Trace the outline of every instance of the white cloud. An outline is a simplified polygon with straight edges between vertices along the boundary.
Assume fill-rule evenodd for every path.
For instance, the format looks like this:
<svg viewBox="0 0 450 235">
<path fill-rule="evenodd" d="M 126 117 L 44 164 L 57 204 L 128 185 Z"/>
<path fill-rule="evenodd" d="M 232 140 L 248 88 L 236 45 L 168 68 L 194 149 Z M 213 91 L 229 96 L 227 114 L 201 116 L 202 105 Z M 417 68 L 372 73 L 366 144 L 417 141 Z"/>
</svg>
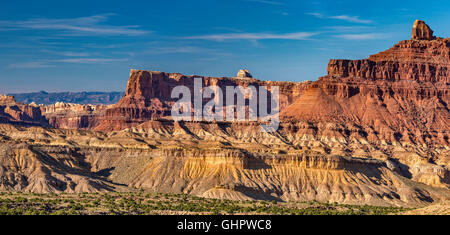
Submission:
<svg viewBox="0 0 450 235">
<path fill-rule="evenodd" d="M 262 40 L 273 39 L 296 40 L 305 40 L 319 33 L 307 32 L 296 32 L 294 33 L 281 34 L 261 33 L 237 33 L 219 34 L 203 35 L 197 36 L 185 37 L 185 39 L 192 39 L 211 40 L 215 41 L 236 40 Z"/>
<path fill-rule="evenodd" d="M 173 54 L 184 53 L 188 54 L 193 53 L 197 53 L 204 52 L 205 50 L 201 48 L 197 47 L 185 46 L 181 46 L 183 47 L 162 47 L 156 48 L 149 50 L 149 53 L 154 54 Z"/>
<path fill-rule="evenodd" d="M 106 35 L 139 36 L 150 32 L 141 29 L 137 26 L 116 26 L 104 24 L 112 14 L 104 14 L 102 15 L 97 15 L 85 17 L 75 18 L 57 19 L 37 18 L 21 21 L 0 21 L 0 30 L 49 30 L 60 31 L 68 35 L 82 36 L 87 35 Z"/>
<path fill-rule="evenodd" d="M 115 62 L 125 61 L 128 59 L 123 59 L 101 58 L 70 58 L 68 59 L 47 60 L 37 61 L 27 62 L 21 63 L 17 63 L 8 65 L 8 68 L 34 69 L 40 68 L 53 67 L 57 65 L 55 64 L 61 63 L 82 64 L 105 64 Z"/>
<path fill-rule="evenodd" d="M 144 54 L 196 54 L 207 55 L 224 56 L 228 56 L 232 55 L 231 53 L 223 52 L 220 51 L 215 49 L 206 48 L 191 46 L 182 46 L 176 47 L 155 47 L 148 50 L 144 51 Z"/>
<path fill-rule="evenodd" d="M 307 15 L 311 15 L 321 19 L 334 19 L 341 20 L 354 23 L 369 24 L 374 22 L 372 21 L 359 18 L 359 16 L 340 15 L 332 16 L 327 16 L 320 13 L 314 12 L 310 13 L 306 13 Z"/>
<path fill-rule="evenodd" d="M 21 63 L 11 64 L 7 67 L 12 68 L 19 68 L 23 69 L 30 68 L 40 68 L 53 67 L 46 62 L 40 61 L 36 61 L 34 62 L 29 62 Z"/>
<path fill-rule="evenodd" d="M 325 18 L 325 16 L 323 14 L 315 12 L 310 12 L 312 13 L 307 13 L 305 14 L 314 16 L 318 18 Z"/>
<path fill-rule="evenodd" d="M 54 50 L 42 49 L 41 52 L 65 56 L 68 57 L 85 57 L 94 56 L 92 55 L 96 53 L 93 53 L 80 52 L 72 51 L 58 51 Z"/>
<path fill-rule="evenodd" d="M 334 31 L 341 32 L 362 31 L 361 30 L 373 29 L 372 28 L 371 26 L 331 26 L 329 27 L 325 27 L 326 29 L 330 29 Z"/>
<path fill-rule="evenodd" d="M 334 35 L 334 37 L 345 39 L 354 40 L 368 40 L 384 38 L 387 35 L 381 34 L 371 33 L 367 33 L 365 34 L 348 34 Z"/>
<path fill-rule="evenodd" d="M 62 55 L 70 57 L 85 57 L 90 55 L 89 53 L 77 52 L 63 52 Z"/>
<path fill-rule="evenodd" d="M 285 5 L 284 3 L 276 1 L 266 0 L 245 0 L 251 2 L 255 2 L 264 4 L 275 5 Z"/>
<path fill-rule="evenodd" d="M 369 24 L 373 22 L 371 20 L 367 20 L 361 19 L 357 16 L 339 15 L 337 16 L 329 16 L 330 19 L 335 19 L 342 20 L 355 23 Z"/>
<path fill-rule="evenodd" d="M 73 58 L 69 59 L 62 59 L 55 61 L 57 62 L 70 63 L 89 64 L 102 64 L 112 62 L 126 61 L 128 59 L 118 59 L 100 58 Z"/>
</svg>

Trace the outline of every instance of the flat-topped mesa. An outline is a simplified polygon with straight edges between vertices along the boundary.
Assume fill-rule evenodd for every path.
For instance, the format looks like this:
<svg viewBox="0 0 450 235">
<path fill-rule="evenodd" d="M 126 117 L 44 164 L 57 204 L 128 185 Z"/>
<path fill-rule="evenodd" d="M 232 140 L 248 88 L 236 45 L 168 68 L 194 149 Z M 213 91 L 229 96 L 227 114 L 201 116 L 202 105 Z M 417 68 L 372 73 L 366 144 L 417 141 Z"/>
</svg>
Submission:
<svg viewBox="0 0 450 235">
<path fill-rule="evenodd" d="M 240 86 L 244 87 L 253 86 L 257 88 L 261 86 L 265 86 L 269 88 L 273 86 L 278 86 L 280 94 L 279 99 L 281 109 L 287 106 L 300 96 L 306 87 L 305 83 L 286 82 L 274 81 L 264 81 L 248 77 L 249 73 L 247 72 L 245 79 L 238 77 L 214 77 L 191 75 L 185 75 L 178 73 L 168 73 L 156 71 L 135 70 L 131 70 L 125 94 L 119 102 L 106 110 L 104 119 L 97 130 L 119 130 L 140 124 L 149 120 L 170 116 L 172 106 L 179 98 L 171 98 L 171 93 L 174 88 L 178 86 L 187 86 L 194 95 L 194 78 L 202 78 L 202 87 L 213 86 L 219 86 L 224 92 L 227 86 L 235 87 Z M 203 99 L 205 104 L 210 99 Z M 226 94 L 224 94 L 223 100 L 226 100 Z M 195 98 L 192 94 L 191 98 Z"/>
<path fill-rule="evenodd" d="M 393 81 L 408 80 L 437 83 L 450 83 L 450 38 L 437 38 L 433 36 L 430 28 L 422 21 L 416 21 L 413 28 L 413 39 L 401 41 L 390 49 L 371 56 L 367 59 L 359 60 L 330 60 L 327 69 L 329 77 L 339 77 L 344 78 L 348 77 L 355 78 L 371 79 L 374 80 L 381 79 Z"/>
<path fill-rule="evenodd" d="M 298 87 L 302 87 L 301 83 L 291 82 L 269 81 L 264 81 L 253 78 L 247 70 L 244 75 L 246 79 L 240 79 L 236 77 L 215 77 L 192 75 L 185 75 L 178 73 L 169 73 L 157 71 L 132 70 L 128 81 L 126 91 L 124 97 L 115 105 L 124 107 L 129 104 L 133 107 L 148 107 L 152 105 L 150 100 L 158 100 L 163 103 L 168 102 L 175 102 L 179 98 L 172 98 L 171 93 L 174 88 L 178 86 L 187 86 L 193 93 L 194 81 L 195 78 L 202 78 L 202 87 L 211 86 L 218 86 L 224 90 L 226 86 L 239 86 L 246 87 L 251 85 L 256 87 L 263 86 L 271 87 L 276 85 L 280 87 L 280 92 L 289 96 L 298 96 L 301 91 L 295 92 L 294 90 Z"/>
<path fill-rule="evenodd" d="M 430 40 L 434 39 L 433 32 L 431 29 L 424 21 L 420 20 L 416 20 L 414 23 L 412 31 L 412 38 L 410 39 L 425 40 Z"/>
</svg>

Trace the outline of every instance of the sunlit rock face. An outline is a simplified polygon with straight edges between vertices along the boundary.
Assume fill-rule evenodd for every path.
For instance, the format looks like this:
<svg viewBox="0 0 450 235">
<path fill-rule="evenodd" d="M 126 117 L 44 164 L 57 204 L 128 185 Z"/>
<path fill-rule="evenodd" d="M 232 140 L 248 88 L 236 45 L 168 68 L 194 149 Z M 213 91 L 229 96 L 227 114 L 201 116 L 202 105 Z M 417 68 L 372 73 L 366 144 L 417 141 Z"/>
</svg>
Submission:
<svg viewBox="0 0 450 235">
<path fill-rule="evenodd" d="M 252 76 L 248 70 L 240 69 L 237 74 L 237 77 L 240 78 L 252 78 Z"/>
<path fill-rule="evenodd" d="M 194 95 L 194 78 L 201 78 L 202 82 L 202 87 L 213 86 L 219 86 L 224 93 L 227 86 L 235 87 L 240 86 L 244 87 L 253 86 L 257 89 L 262 86 L 270 87 L 275 86 L 279 86 L 279 101 L 280 109 L 283 109 L 301 95 L 309 82 L 290 82 L 264 81 L 248 77 L 244 79 L 233 77 L 213 77 L 186 75 L 175 73 L 168 73 L 156 71 L 131 70 L 130 77 L 128 81 L 126 92 L 123 98 L 116 104 L 108 108 L 99 126 L 95 127 L 96 130 L 102 130 L 106 131 L 117 130 L 135 126 L 149 120 L 171 116 L 171 106 L 179 99 L 171 98 L 171 91 L 178 86 L 185 86 L 190 89 L 193 99 Z M 210 99 L 204 99 L 202 103 L 206 104 Z M 226 100 L 226 93 L 222 99 Z M 248 99 L 251 97 L 244 97 Z"/>
<path fill-rule="evenodd" d="M 412 31 L 412 39 L 423 40 L 430 40 L 434 39 L 433 32 L 431 29 L 424 21 L 420 20 L 416 20 L 414 23 Z"/>
</svg>

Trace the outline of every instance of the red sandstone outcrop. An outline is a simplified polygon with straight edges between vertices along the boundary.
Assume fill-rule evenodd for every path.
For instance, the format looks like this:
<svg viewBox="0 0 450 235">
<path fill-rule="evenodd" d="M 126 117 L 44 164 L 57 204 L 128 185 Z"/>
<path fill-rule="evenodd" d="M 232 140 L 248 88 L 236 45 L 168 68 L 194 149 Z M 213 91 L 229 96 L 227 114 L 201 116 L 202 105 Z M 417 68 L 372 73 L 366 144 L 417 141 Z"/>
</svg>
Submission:
<svg viewBox="0 0 450 235">
<path fill-rule="evenodd" d="M 109 131 L 114 130 L 119 130 L 138 125 L 146 121 L 153 119 L 170 116 L 172 106 L 178 99 L 171 98 L 171 91 L 175 86 L 183 85 L 189 88 L 194 95 L 194 78 L 202 78 L 202 87 L 211 86 L 219 86 L 224 92 L 226 86 L 239 86 L 246 87 L 251 85 L 257 88 L 261 86 L 267 86 L 270 91 L 270 86 L 279 86 L 280 96 L 280 109 L 282 109 L 291 103 L 300 96 L 308 83 L 264 81 L 248 77 L 244 79 L 224 77 L 211 77 L 184 75 L 177 73 L 167 73 L 155 71 L 131 70 L 126 92 L 123 98 L 116 104 L 106 110 L 105 116 L 100 125 L 95 128 L 97 130 Z M 204 100 L 205 103 L 210 100 Z M 224 93 L 224 100 L 226 99 Z"/>
<path fill-rule="evenodd" d="M 65 103 L 61 102 L 56 103 L 51 105 L 41 106 L 42 113 L 48 121 L 51 126 L 56 128 L 75 129 L 91 129 L 99 125 L 100 121 L 101 121 L 105 111 L 108 106 L 106 105 L 90 105 Z"/>
<path fill-rule="evenodd" d="M 50 105 L 38 105 L 34 103 L 26 104 L 16 102 L 13 96 L 0 95 L 0 123 L 6 123 L 29 126 L 29 125 L 59 128 L 74 129 L 90 129 L 98 126 L 104 115 L 104 111 L 109 106 L 103 105 L 93 105 L 73 104 L 60 102 Z"/>
<path fill-rule="evenodd" d="M 216 85 L 222 88 L 226 86 L 280 86 L 280 113 L 284 121 L 301 121 L 310 122 L 314 125 L 321 123 L 336 123 L 350 129 L 354 126 L 360 126 L 364 135 L 374 141 L 400 141 L 448 145 L 449 131 L 450 127 L 448 104 L 449 100 L 450 64 L 450 39 L 435 38 L 431 40 L 409 40 L 401 41 L 390 49 L 372 56 L 364 60 L 330 60 L 327 70 L 329 74 L 315 82 L 298 83 L 261 81 L 253 78 L 240 79 L 236 78 L 189 76 L 176 73 L 169 73 L 150 71 L 132 70 L 125 95 L 119 102 L 106 110 L 104 118 L 95 129 L 105 131 L 118 130 L 139 125 L 149 120 L 170 116 L 170 108 L 176 100 L 170 97 L 170 92 L 175 86 L 182 85 L 189 87 L 192 92 L 194 77 L 202 77 L 203 86 Z"/>
<path fill-rule="evenodd" d="M 327 70 L 329 74 L 313 83 L 297 101 L 282 111 L 281 117 L 291 120 L 311 121 L 317 123 L 329 122 L 362 126 L 367 135 L 374 140 L 379 139 L 392 142 L 398 140 L 421 143 L 449 145 L 450 127 L 450 114 L 448 104 L 450 100 L 450 39 L 437 38 L 432 40 L 406 40 L 400 42 L 392 48 L 363 60 L 330 60 Z"/>
<path fill-rule="evenodd" d="M 330 77 L 349 77 L 369 79 L 373 80 L 378 79 L 393 81 L 405 80 L 410 81 L 419 81 L 445 84 L 450 82 L 450 38 L 443 39 L 439 38 L 434 40 L 406 40 L 402 41 L 385 51 L 371 56 L 367 59 L 361 60 L 330 60 L 327 70 Z"/>
<path fill-rule="evenodd" d="M 48 126 L 48 122 L 42 115 L 41 111 L 39 107 L 35 105 L 29 105 L 16 102 L 13 96 L 0 95 L 0 123 L 7 123 L 27 126 L 32 125 Z"/>
</svg>

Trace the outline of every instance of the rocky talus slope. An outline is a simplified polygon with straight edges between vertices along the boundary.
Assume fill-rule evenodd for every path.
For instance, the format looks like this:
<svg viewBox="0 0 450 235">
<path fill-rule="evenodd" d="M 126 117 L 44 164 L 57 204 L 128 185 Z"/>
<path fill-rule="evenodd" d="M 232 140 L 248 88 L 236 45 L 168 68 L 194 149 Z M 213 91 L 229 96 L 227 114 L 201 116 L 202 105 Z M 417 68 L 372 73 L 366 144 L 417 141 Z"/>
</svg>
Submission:
<svg viewBox="0 0 450 235">
<path fill-rule="evenodd" d="M 118 103 L 110 106 L 83 106 L 67 104 L 34 107 L 40 115 L 29 115 L 35 126 L 27 127 L 11 120 L 21 121 L 20 116 L 4 113 L 5 121 L 0 126 L 0 189 L 39 192 L 81 192 L 141 188 L 163 192 L 187 193 L 199 196 L 243 200 L 248 199 L 320 201 L 360 204 L 415 206 L 450 200 L 450 131 L 449 92 L 450 40 L 433 36 L 430 28 L 416 21 L 411 40 L 402 41 L 387 50 L 363 60 L 329 60 L 327 75 L 317 81 L 299 83 L 262 81 L 247 75 L 230 78 L 202 77 L 203 86 L 216 85 L 220 87 L 231 86 L 280 86 L 281 125 L 277 131 L 272 133 L 260 132 L 260 122 L 174 122 L 169 115 L 172 106 L 176 100 L 170 97 L 171 90 L 178 85 L 184 85 L 193 91 L 194 76 L 132 69 L 125 94 Z M 9 98 L 5 96 L 2 110 L 15 105 Z M 26 114 L 27 108 L 15 108 Z M 41 118 L 45 123 L 37 126 Z M 44 128 L 50 125 L 60 128 Z"/>
</svg>

